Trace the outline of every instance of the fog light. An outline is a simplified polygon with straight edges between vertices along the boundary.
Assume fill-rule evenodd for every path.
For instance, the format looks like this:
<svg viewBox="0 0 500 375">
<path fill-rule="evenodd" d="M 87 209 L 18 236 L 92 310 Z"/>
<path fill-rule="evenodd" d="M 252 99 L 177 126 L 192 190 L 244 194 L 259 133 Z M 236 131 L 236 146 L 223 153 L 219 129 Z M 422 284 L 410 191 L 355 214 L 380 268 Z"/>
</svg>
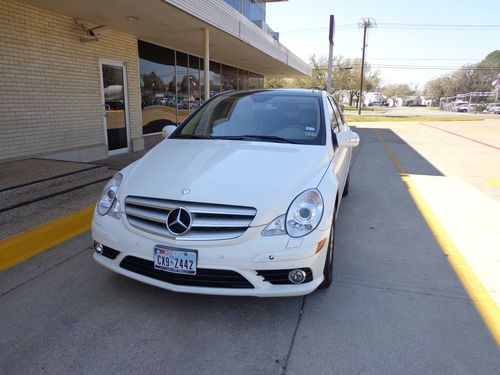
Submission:
<svg viewBox="0 0 500 375">
<path fill-rule="evenodd" d="M 96 253 L 101 254 L 103 253 L 103 245 L 97 242 L 94 242 L 94 248 Z"/>
<path fill-rule="evenodd" d="M 306 277 L 306 273 L 304 270 L 300 269 L 298 269 L 290 271 L 288 277 L 290 281 L 294 284 L 299 284 L 305 281 Z"/>
</svg>

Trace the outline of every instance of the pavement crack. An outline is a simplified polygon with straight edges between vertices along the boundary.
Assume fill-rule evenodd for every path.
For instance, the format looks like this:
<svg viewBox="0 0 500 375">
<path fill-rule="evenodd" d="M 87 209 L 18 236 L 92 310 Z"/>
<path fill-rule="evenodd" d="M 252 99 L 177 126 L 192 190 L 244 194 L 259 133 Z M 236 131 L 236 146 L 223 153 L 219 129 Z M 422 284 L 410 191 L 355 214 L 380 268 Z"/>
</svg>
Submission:
<svg viewBox="0 0 500 375">
<path fill-rule="evenodd" d="M 295 328 L 293 334 L 288 350 L 287 354 L 284 360 L 280 362 L 281 368 L 281 370 L 280 375 L 285 375 L 288 367 L 288 363 L 291 355 L 295 340 L 298 329 L 301 321 L 307 296 L 303 296 L 301 305 Z"/>
<path fill-rule="evenodd" d="M 35 276 L 26 280 L 25 281 L 6 291 L 1 294 L 0 293 L 0 298 L 1 298 L 10 293 L 27 284 L 32 281 L 37 279 L 43 275 L 59 266 L 64 263 L 72 259 L 86 251 L 93 248 L 91 247 L 93 246 L 89 246 L 76 253 L 49 267 Z"/>
</svg>

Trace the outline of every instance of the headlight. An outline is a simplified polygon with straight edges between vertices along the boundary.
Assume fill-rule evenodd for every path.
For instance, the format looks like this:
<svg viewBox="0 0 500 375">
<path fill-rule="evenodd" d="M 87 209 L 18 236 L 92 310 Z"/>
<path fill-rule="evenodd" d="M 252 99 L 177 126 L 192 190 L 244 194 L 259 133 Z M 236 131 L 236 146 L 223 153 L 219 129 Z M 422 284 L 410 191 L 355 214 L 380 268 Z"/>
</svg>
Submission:
<svg viewBox="0 0 500 375">
<path fill-rule="evenodd" d="M 322 217 L 323 209 L 323 200 L 320 193 L 317 189 L 311 189 L 303 192 L 296 197 L 290 206 L 286 215 L 281 215 L 275 219 L 265 227 L 261 234 L 265 236 L 283 235 L 287 233 L 292 237 L 301 237 L 306 235 L 313 231 L 318 225 Z"/>
<path fill-rule="evenodd" d="M 113 177 L 106 185 L 103 190 L 97 204 L 97 211 L 99 215 L 103 216 L 107 214 L 115 202 L 117 193 L 123 178 L 122 174 L 118 173 L 113 176 Z"/>
<path fill-rule="evenodd" d="M 262 236 L 267 236 L 282 235 L 286 234 L 285 223 L 285 215 L 281 215 L 275 219 L 269 224 L 266 227 L 262 232 Z"/>
<path fill-rule="evenodd" d="M 320 193 L 317 189 L 310 189 L 303 192 L 296 197 L 290 206 L 286 215 L 286 224 L 285 224 L 287 233 L 292 237 L 301 237 L 306 235 L 313 231 L 318 225 L 322 217 L 323 211 L 323 200 Z"/>
</svg>

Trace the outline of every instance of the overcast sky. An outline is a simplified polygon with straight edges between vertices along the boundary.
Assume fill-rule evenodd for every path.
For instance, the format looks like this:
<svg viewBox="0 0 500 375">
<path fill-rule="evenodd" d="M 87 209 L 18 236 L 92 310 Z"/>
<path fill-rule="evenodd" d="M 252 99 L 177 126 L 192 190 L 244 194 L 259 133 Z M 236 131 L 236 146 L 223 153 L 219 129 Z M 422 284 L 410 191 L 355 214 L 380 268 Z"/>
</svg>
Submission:
<svg viewBox="0 0 500 375">
<path fill-rule="evenodd" d="M 349 57 L 361 57 L 362 31 L 355 25 L 364 17 L 373 18 L 379 26 L 369 31 L 367 61 L 375 68 L 380 69 L 384 83 L 410 83 L 422 86 L 429 80 L 451 71 L 467 63 L 476 63 L 483 59 L 489 52 L 500 48 L 500 0 L 418 0 L 414 1 L 360 0 L 290 0 L 286 2 L 267 3 L 267 21 L 271 28 L 280 33 L 280 41 L 300 57 L 307 61 L 312 54 L 319 56 L 328 56 L 328 30 L 329 14 L 335 14 L 336 28 L 334 54 Z"/>
</svg>

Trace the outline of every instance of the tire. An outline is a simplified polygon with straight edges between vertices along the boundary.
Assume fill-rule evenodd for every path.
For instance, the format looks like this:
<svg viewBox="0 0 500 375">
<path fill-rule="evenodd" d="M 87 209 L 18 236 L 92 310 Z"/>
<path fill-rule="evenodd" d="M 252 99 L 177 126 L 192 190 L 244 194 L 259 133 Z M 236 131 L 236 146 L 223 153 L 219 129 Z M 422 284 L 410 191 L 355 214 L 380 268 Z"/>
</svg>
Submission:
<svg viewBox="0 0 500 375">
<path fill-rule="evenodd" d="M 342 197 L 344 197 L 348 195 L 349 191 L 350 174 L 350 172 L 347 177 L 346 181 L 342 195 Z"/>
<path fill-rule="evenodd" d="M 335 215 L 334 217 L 334 221 L 331 228 L 329 240 L 325 262 L 323 274 L 324 274 L 324 278 L 323 282 L 319 285 L 318 289 L 327 289 L 332 284 L 333 278 L 333 259 L 334 255 L 335 233 Z"/>
</svg>

